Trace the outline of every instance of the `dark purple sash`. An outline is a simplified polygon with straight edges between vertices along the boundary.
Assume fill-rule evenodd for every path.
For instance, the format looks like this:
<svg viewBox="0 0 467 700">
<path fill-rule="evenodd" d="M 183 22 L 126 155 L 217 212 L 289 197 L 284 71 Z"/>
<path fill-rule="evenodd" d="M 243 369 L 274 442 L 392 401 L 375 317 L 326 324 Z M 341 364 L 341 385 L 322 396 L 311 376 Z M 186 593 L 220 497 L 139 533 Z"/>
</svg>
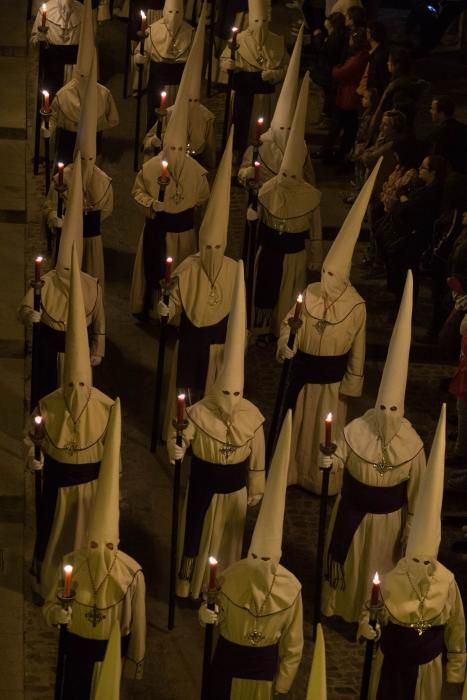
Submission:
<svg viewBox="0 0 467 700">
<path fill-rule="evenodd" d="M 211 667 L 209 694 L 210 700 L 230 700 L 232 682 L 234 678 L 261 681 L 273 681 L 279 667 L 279 653 L 278 644 L 262 647 L 245 646 L 231 642 L 220 635 L 215 651 Z"/>
<path fill-rule="evenodd" d="M 291 363 L 289 383 L 285 400 L 285 411 L 289 408 L 294 409 L 301 390 L 306 384 L 330 384 L 342 381 L 347 369 L 348 353 L 342 355 L 328 356 L 320 356 L 314 355 L 298 350 Z"/>
<path fill-rule="evenodd" d="M 101 222 L 101 210 L 91 210 L 87 211 L 83 211 L 83 238 L 91 238 L 99 236 L 101 232 L 100 226 Z"/>
</svg>

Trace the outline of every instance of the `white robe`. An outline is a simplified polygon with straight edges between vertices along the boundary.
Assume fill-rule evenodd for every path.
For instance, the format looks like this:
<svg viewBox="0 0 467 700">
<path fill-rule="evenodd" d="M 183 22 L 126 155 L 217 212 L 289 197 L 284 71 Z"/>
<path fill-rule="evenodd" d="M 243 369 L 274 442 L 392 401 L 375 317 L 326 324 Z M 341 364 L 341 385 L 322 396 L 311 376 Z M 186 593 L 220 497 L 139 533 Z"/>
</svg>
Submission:
<svg viewBox="0 0 467 700">
<path fill-rule="evenodd" d="M 295 346 L 299 350 L 313 355 L 334 356 L 349 353 L 346 372 L 342 381 L 329 384 L 309 384 L 304 386 L 299 394 L 293 415 L 291 458 L 289 468 L 289 484 L 299 484 L 306 489 L 320 494 L 322 478 L 319 467 L 321 460 L 320 444 L 324 441 L 324 419 L 330 411 L 333 415 L 334 439 L 343 429 L 346 421 L 347 397 L 360 396 L 362 391 L 365 354 L 366 309 L 364 300 L 350 284 L 341 296 L 329 309 L 325 317 L 327 322 L 322 334 L 315 325 L 323 318 L 324 306 L 320 282 L 306 287 L 301 317 L 303 324 L 298 331 Z M 282 323 L 278 349 L 286 345 L 289 337 L 288 318 L 294 315 L 294 306 Z M 334 495 L 340 491 L 342 474 L 330 474 L 329 494 Z"/>
<path fill-rule="evenodd" d="M 79 79 L 73 78 L 62 87 L 57 93 L 51 104 L 51 116 L 49 122 L 49 129 L 52 135 L 58 128 L 77 133 L 79 125 L 81 106 L 81 98 L 79 92 Z M 107 88 L 99 83 L 97 85 L 97 133 L 112 128 L 119 124 L 119 114 L 113 96 Z"/>
<path fill-rule="evenodd" d="M 195 560 L 192 578 L 190 582 L 177 578 L 177 594 L 186 597 L 190 595 L 194 600 L 199 597 L 208 579 L 209 573 L 208 557 L 215 556 L 219 563 L 219 570 L 222 570 L 241 558 L 244 528 L 247 508 L 247 497 L 264 494 L 265 477 L 263 417 L 255 406 L 243 398 L 232 416 L 231 434 L 227 435 L 227 427 L 220 417 L 219 411 L 209 396 L 187 409 L 188 425 L 182 436 L 185 448 L 190 445 L 194 455 L 203 460 L 222 466 L 236 464 L 248 459 L 247 487 L 231 493 L 223 494 L 214 494 L 205 516 L 198 554 Z M 183 547 L 185 532 L 186 510 L 189 492 L 189 484 L 181 517 L 179 533 L 178 562 L 182 561 Z M 220 451 L 227 442 L 235 447 L 232 453 L 226 455 Z M 175 442 L 175 433 L 168 441 L 168 455 L 172 455 Z"/>
<path fill-rule="evenodd" d="M 402 547 L 408 536 L 421 479 L 425 470 L 425 455 L 422 441 L 409 422 L 405 418 L 397 435 L 388 445 L 387 452 L 393 469 L 380 474 L 374 465 L 381 460 L 382 454 L 373 408 L 361 417 L 351 422 L 344 430 L 344 434 L 338 439 L 336 454 L 340 468 L 345 469 L 358 481 L 372 487 L 391 487 L 407 480 L 407 507 L 387 514 L 366 514 L 355 533 L 343 568 L 345 580 L 345 590 L 331 588 L 328 581 L 324 580 L 322 609 L 325 616 L 338 615 L 348 622 L 358 622 L 363 607 L 370 597 L 373 573 L 385 574 L 396 565 L 400 557 Z M 328 547 L 341 498 L 339 494 L 334 505 L 328 531 Z"/>
<path fill-rule="evenodd" d="M 56 45 L 68 45 L 79 44 L 81 22 L 83 11 L 83 4 L 74 0 L 72 7 L 72 11 L 66 23 L 60 13 L 57 0 L 48 0 L 47 5 L 47 18 L 46 25 L 48 30 L 46 35 L 48 43 Z M 42 26 L 42 14 L 39 8 L 35 18 L 30 38 L 31 44 L 36 45 L 39 43 L 39 32 L 38 27 Z"/>
</svg>

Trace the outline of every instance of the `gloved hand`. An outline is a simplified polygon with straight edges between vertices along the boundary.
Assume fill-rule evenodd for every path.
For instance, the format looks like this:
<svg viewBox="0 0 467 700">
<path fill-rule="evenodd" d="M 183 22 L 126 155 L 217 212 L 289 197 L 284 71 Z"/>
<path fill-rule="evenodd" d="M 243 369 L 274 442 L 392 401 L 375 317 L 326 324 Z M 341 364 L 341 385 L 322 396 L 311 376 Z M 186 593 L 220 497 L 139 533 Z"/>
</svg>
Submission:
<svg viewBox="0 0 467 700">
<path fill-rule="evenodd" d="M 179 446 L 175 444 L 172 449 L 171 462 L 173 464 L 178 460 L 183 460 L 186 449 L 184 446 Z"/>
<path fill-rule="evenodd" d="M 41 28 L 42 30 L 37 32 L 37 41 L 42 42 L 47 42 L 48 40 L 47 34 L 48 30 L 48 27 L 43 27 L 45 28 Z"/>
<path fill-rule="evenodd" d="M 27 467 L 30 472 L 34 472 L 39 471 L 43 468 L 44 461 L 44 457 L 41 451 L 40 455 L 40 459 L 38 460 L 35 459 L 34 454 L 28 456 L 27 463 Z"/>
<path fill-rule="evenodd" d="M 162 299 L 158 302 L 157 307 L 157 311 L 160 317 L 168 317 L 170 313 L 170 311 L 169 306 L 164 303 Z"/>
<path fill-rule="evenodd" d="M 42 122 L 41 125 L 40 130 L 42 138 L 50 138 L 51 134 L 50 129 L 46 127 L 44 122 Z"/>
<path fill-rule="evenodd" d="M 156 213 L 164 210 L 164 203 L 157 200 L 154 200 L 151 206 L 152 210 L 152 211 Z"/>
<path fill-rule="evenodd" d="M 263 496 L 263 494 L 257 494 L 259 495 L 249 496 L 247 500 L 247 505 L 251 507 L 253 507 L 257 505 L 261 500 Z"/>
<path fill-rule="evenodd" d="M 274 83 L 279 82 L 279 81 L 281 77 L 281 71 L 275 70 L 264 70 L 261 72 L 261 76 L 262 80 L 270 83 Z"/>
<path fill-rule="evenodd" d="M 219 609 L 217 605 L 215 606 L 215 610 L 213 611 L 208 608 L 206 603 L 203 603 L 199 609 L 198 613 L 198 617 L 200 625 L 204 627 L 208 624 L 212 624 L 217 625 L 219 616 Z"/>
<path fill-rule="evenodd" d="M 338 470 L 338 463 L 337 459 L 333 458 L 333 457 L 321 454 L 320 465 L 320 467 L 328 469 L 330 468 L 330 472 L 335 474 Z"/>
<path fill-rule="evenodd" d="M 102 356 L 99 356 L 91 354 L 90 357 L 90 363 L 92 367 L 96 367 L 100 365 L 101 364 L 103 359 Z"/>
<path fill-rule="evenodd" d="M 258 214 L 257 210 L 253 209 L 252 207 L 248 207 L 246 217 L 248 222 L 249 221 L 256 221 L 258 218 Z"/>
<path fill-rule="evenodd" d="M 224 68 L 228 71 L 232 71 L 234 70 L 236 66 L 236 62 L 235 61 L 231 59 L 227 59 L 224 63 Z"/>
<path fill-rule="evenodd" d="M 151 147 L 155 149 L 158 148 L 160 148 L 162 145 L 161 139 L 156 135 L 153 135 L 150 142 L 151 143 Z"/>
<path fill-rule="evenodd" d="M 357 634 L 357 640 L 360 641 L 367 640 L 371 640 L 378 641 L 381 636 L 381 627 L 378 622 L 375 629 L 368 622 L 360 623 Z"/>
<path fill-rule="evenodd" d="M 51 614 L 51 621 L 53 625 L 66 625 L 70 624 L 72 616 L 72 610 L 70 606 L 66 607 L 59 606 L 57 605 L 53 610 Z"/>
<path fill-rule="evenodd" d="M 136 65 L 144 65 L 146 61 L 145 56 L 138 51 L 134 54 L 134 58 Z"/>
<path fill-rule="evenodd" d="M 294 357 L 296 353 L 296 349 L 290 349 L 286 343 L 284 346 L 279 349 L 278 356 L 280 361 L 283 362 L 285 359 L 290 360 Z"/>
<path fill-rule="evenodd" d="M 42 311 L 42 310 L 36 311 L 38 310 L 31 309 L 27 317 L 28 324 L 31 325 L 34 323 L 38 323 L 41 321 Z"/>
<path fill-rule="evenodd" d="M 53 227 L 61 229 L 63 225 L 63 218 L 59 217 L 54 217 L 54 222 Z"/>
<path fill-rule="evenodd" d="M 253 166 L 249 166 L 249 167 L 242 169 L 241 173 L 238 174 L 246 180 L 249 180 L 254 179 L 255 173 L 255 169 Z"/>
</svg>

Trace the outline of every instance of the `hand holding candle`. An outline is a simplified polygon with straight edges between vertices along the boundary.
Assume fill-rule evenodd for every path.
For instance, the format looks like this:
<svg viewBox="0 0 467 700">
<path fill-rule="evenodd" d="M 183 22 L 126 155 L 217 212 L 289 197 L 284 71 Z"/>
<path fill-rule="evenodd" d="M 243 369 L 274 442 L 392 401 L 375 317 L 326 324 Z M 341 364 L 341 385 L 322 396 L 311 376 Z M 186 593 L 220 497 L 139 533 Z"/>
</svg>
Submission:
<svg viewBox="0 0 467 700">
<path fill-rule="evenodd" d="M 332 413 L 328 413 L 328 414 L 325 419 L 325 447 L 331 447 L 332 445 L 332 419 L 333 421 Z"/>
<path fill-rule="evenodd" d="M 380 581 L 379 577 L 378 572 L 376 572 L 373 579 L 370 603 L 370 608 L 375 608 L 379 606 L 380 600 Z"/>
<path fill-rule="evenodd" d="M 64 566 L 64 581 L 63 594 L 63 598 L 71 598 L 71 587 L 73 570 L 73 566 L 68 564 Z"/>
</svg>

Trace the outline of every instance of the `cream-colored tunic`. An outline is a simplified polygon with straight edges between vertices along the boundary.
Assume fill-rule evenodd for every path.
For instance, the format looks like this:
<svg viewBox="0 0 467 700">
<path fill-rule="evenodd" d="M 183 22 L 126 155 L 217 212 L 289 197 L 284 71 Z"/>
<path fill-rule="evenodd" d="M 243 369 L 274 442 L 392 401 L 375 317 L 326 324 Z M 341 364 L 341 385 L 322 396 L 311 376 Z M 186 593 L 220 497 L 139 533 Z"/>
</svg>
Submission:
<svg viewBox="0 0 467 700">
<path fill-rule="evenodd" d="M 81 22 L 83 11 L 83 5 L 78 0 L 74 0 L 71 13 L 66 21 L 61 14 L 57 0 L 49 0 L 47 3 L 47 18 L 46 25 L 48 30 L 46 36 L 49 43 L 56 45 L 71 45 L 79 43 Z M 42 16 L 40 8 L 36 15 L 31 34 L 31 44 L 36 45 L 39 43 L 39 33 L 38 28 L 42 23 Z"/>
<path fill-rule="evenodd" d="M 453 574 L 440 563 L 435 561 L 435 568 L 423 608 L 424 618 L 434 625 L 445 625 L 444 635 L 447 654 L 447 662 L 444 672 L 445 680 L 450 683 L 463 683 L 466 668 L 465 620 L 461 596 Z M 406 573 L 407 569 L 406 560 L 402 559 L 395 569 L 382 578 L 381 592 L 385 605 L 381 619 L 382 625 L 390 621 L 396 624 L 410 625 L 419 622 L 419 601 L 411 586 Z M 419 666 L 418 678 L 414 700 L 441 700 L 443 684 L 443 663 L 441 654 L 432 661 Z M 383 661 L 383 654 L 379 648 L 373 665 L 369 696 L 369 700 L 375 700 Z M 362 620 L 368 620 L 368 611 L 362 615 Z"/>
<path fill-rule="evenodd" d="M 343 429 L 346 421 L 347 397 L 360 396 L 362 391 L 365 354 L 366 309 L 364 300 L 350 284 L 339 299 L 324 313 L 324 302 L 320 283 L 314 283 L 305 289 L 301 318 L 303 324 L 298 332 L 295 348 L 312 355 L 333 356 L 349 353 L 346 372 L 341 382 L 305 385 L 300 393 L 294 410 L 291 455 L 289 470 L 289 484 L 299 484 L 306 489 L 320 494 L 322 479 L 319 465 L 321 460 L 320 445 L 324 439 L 324 419 L 330 411 L 333 415 L 334 436 L 339 435 Z M 294 315 L 294 306 L 282 322 L 278 350 L 287 344 L 289 333 L 288 318 Z M 334 495 L 341 490 L 342 473 L 330 474 L 329 494 Z M 325 317 L 327 323 L 321 333 L 317 323 Z"/>
<path fill-rule="evenodd" d="M 190 446 L 194 455 L 203 460 L 222 466 L 236 464 L 248 459 L 248 470 L 247 487 L 233 493 L 221 494 L 214 494 L 205 516 L 199 550 L 189 588 L 189 594 L 192 598 L 197 599 L 207 583 L 209 572 L 208 557 L 213 556 L 217 558 L 221 571 L 241 558 L 242 545 L 247 506 L 247 497 L 263 494 L 265 485 L 264 418 L 255 406 L 245 399 L 241 399 L 232 417 L 231 429 L 229 433 L 212 398 L 207 397 L 187 409 L 188 426 L 183 435 L 184 447 Z M 188 485 L 180 526 L 178 561 L 182 560 L 187 505 L 189 489 Z M 178 579 L 176 591 L 184 597 L 189 595 L 184 580 Z M 169 455 L 172 455 L 175 442 L 174 432 L 167 443 Z M 235 448 L 227 454 L 221 451 L 228 444 Z"/>
<path fill-rule="evenodd" d="M 170 180 L 165 192 L 164 211 L 175 214 L 204 204 L 209 197 L 209 187 L 206 175 L 206 170 L 190 157 L 186 156 L 180 175 L 176 179 L 171 173 L 169 164 L 169 174 Z M 132 192 L 133 199 L 144 208 L 147 218 L 153 218 L 157 216 L 151 208 L 153 203 L 158 200 L 159 188 L 158 179 L 162 171 L 161 163 L 165 156 L 161 154 L 144 163 L 136 178 Z M 166 232 L 166 246 L 167 256 L 172 257 L 175 268 L 187 257 L 195 253 L 198 249 L 196 233 L 194 229 L 178 233 Z M 130 298 L 132 313 L 139 313 L 143 310 L 145 287 L 143 252 L 143 232 L 139 240 L 134 266 Z"/>
<path fill-rule="evenodd" d="M 348 425 L 337 442 L 336 456 L 341 469 L 345 469 L 358 481 L 372 487 L 391 487 L 407 480 L 407 507 L 387 514 L 366 514 L 353 537 L 344 566 L 345 590 L 336 590 L 330 587 L 328 582 L 324 581 L 322 610 L 325 615 L 338 615 L 348 622 L 358 622 L 363 607 L 370 597 L 372 579 L 376 571 L 381 575 L 391 570 L 398 563 L 402 547 L 408 536 L 421 479 L 425 470 L 426 461 L 422 441 L 409 422 L 405 418 L 397 435 L 388 445 L 387 452 L 392 469 L 380 474 L 374 466 L 382 459 L 381 444 L 374 415 L 374 408 Z M 341 497 L 339 494 L 334 505 L 328 532 L 328 545 L 331 538 Z"/>
<path fill-rule="evenodd" d="M 275 576 L 272 580 L 260 581 L 256 577 L 252 580 L 247 560 L 243 559 L 230 567 L 219 577 L 221 588 L 217 598 L 220 610 L 219 619 L 219 631 L 222 636 L 231 642 L 245 646 L 249 644 L 248 633 L 255 629 L 265 636 L 255 645 L 260 647 L 279 644 L 279 667 L 274 682 L 274 688 L 283 693 L 287 693 L 292 685 L 301 660 L 303 645 L 303 620 L 301 586 L 298 580 L 286 569 L 279 564 Z M 273 683 L 266 681 L 258 681 L 233 678 L 230 700 L 272 700 L 273 694 Z"/>
<path fill-rule="evenodd" d="M 51 104 L 51 115 L 49 123 L 49 128 L 52 135 L 58 127 L 73 132 L 78 132 L 81 107 L 81 98 L 79 92 L 79 79 L 73 78 L 60 89 L 57 93 Z M 103 131 L 114 127 L 119 124 L 119 114 L 113 96 L 107 88 L 99 83 L 97 83 L 97 131 Z"/>
<path fill-rule="evenodd" d="M 86 464 L 100 462 L 102 458 L 107 427 L 114 401 L 92 386 L 89 402 L 75 426 L 65 402 L 62 388 L 57 389 L 39 402 L 39 412 L 44 421 L 45 435 L 40 448 L 47 455 L 65 465 Z M 60 562 L 65 553 L 86 546 L 88 529 L 97 487 L 97 479 L 87 483 L 59 488 L 56 505 L 54 520 L 41 570 L 40 583 L 41 594 L 45 598 L 53 585 Z"/>
<path fill-rule="evenodd" d="M 139 564 L 126 554 L 118 550 L 110 574 L 95 597 L 87 560 L 87 549 L 80 549 L 64 556 L 62 565 L 69 564 L 73 566 L 72 588 L 76 590 L 76 596 L 72 604 L 72 619 L 67 628 L 69 632 L 87 639 L 109 639 L 114 621 L 119 620 L 122 637 L 130 635 L 127 655 L 124 660 L 123 674 L 129 678 L 142 678 L 145 652 L 146 626 L 145 597 L 145 582 L 143 573 Z M 43 608 L 43 613 L 48 624 L 52 624 L 54 610 L 57 606 L 57 596 L 63 586 L 61 567 L 59 578 L 56 574 Z M 93 612 L 94 603 L 98 613 L 103 618 L 94 626 L 86 616 Z M 93 698 L 101 665 L 98 661 L 95 665 L 91 698 Z M 104 573 L 99 578 L 98 584 L 105 577 Z"/>
</svg>

